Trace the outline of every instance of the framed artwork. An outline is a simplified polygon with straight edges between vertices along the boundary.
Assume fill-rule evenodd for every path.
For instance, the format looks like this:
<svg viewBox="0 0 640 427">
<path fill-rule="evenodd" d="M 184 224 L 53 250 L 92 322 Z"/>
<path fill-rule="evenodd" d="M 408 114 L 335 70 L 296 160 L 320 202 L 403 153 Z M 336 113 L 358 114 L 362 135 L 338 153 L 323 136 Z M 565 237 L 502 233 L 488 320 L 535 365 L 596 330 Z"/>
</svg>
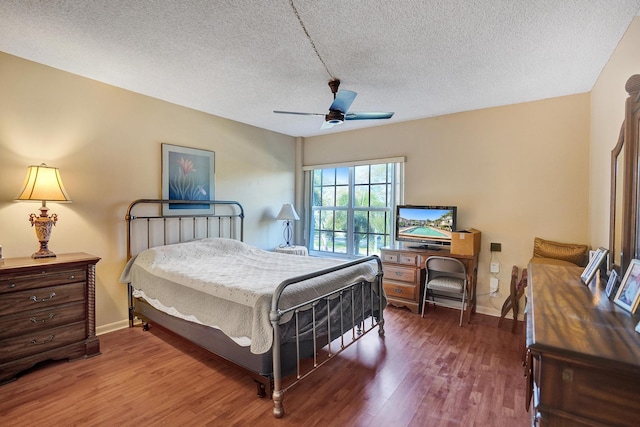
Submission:
<svg viewBox="0 0 640 427">
<path fill-rule="evenodd" d="M 169 200 L 189 200 L 193 201 L 202 200 L 214 200 L 215 152 L 179 146 L 162 143 L 162 198 Z M 173 203 L 163 206 L 163 215 L 185 215 L 210 214 L 214 212 L 211 204 L 186 204 Z"/>
<path fill-rule="evenodd" d="M 640 300 L 640 260 L 634 258 L 630 263 L 618 289 L 614 301 L 614 303 L 633 314 L 637 307 Z"/>
<path fill-rule="evenodd" d="M 597 249 L 582 273 L 581 276 L 582 281 L 587 285 L 589 285 L 605 258 L 608 253 L 607 249 L 601 247 Z"/>
<path fill-rule="evenodd" d="M 617 270 L 612 270 L 609 277 L 605 290 L 606 294 L 609 299 L 611 299 L 613 295 L 615 295 L 617 288 L 618 281 L 618 277 L 619 277 L 616 271 Z"/>
</svg>

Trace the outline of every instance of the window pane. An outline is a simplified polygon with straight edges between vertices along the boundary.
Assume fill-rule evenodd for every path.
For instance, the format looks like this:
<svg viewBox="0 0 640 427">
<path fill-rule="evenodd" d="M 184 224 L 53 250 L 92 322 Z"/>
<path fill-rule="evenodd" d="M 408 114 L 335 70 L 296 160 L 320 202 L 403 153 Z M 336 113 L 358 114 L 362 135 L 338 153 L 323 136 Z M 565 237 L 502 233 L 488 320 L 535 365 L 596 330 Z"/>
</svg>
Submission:
<svg viewBox="0 0 640 427">
<path fill-rule="evenodd" d="M 349 183 L 349 168 L 340 168 L 336 169 L 336 175 L 335 184 L 338 185 L 348 185 Z"/>
<path fill-rule="evenodd" d="M 325 231 L 324 230 L 321 234 L 320 250 L 322 251 L 333 252 L 334 245 L 333 240 L 333 232 Z"/>
<path fill-rule="evenodd" d="M 363 166 L 356 166 L 354 167 L 355 173 L 355 184 L 367 184 L 370 182 L 369 179 L 369 173 L 370 167 L 369 165 L 365 165 Z"/>
<path fill-rule="evenodd" d="M 355 185 L 354 203 L 354 207 L 369 207 L 369 185 Z"/>
<path fill-rule="evenodd" d="M 387 190 L 388 186 L 385 184 L 379 184 L 377 185 L 371 185 L 370 190 L 371 191 L 370 198 L 370 206 L 375 207 L 383 207 L 387 206 L 387 201 L 388 199 L 386 195 Z"/>
<path fill-rule="evenodd" d="M 347 186 L 337 186 L 336 188 L 335 186 L 336 198 L 336 205 L 334 206 L 341 206 L 348 207 L 349 205 L 349 187 Z"/>
<path fill-rule="evenodd" d="M 347 233 L 337 232 L 335 233 L 334 234 L 335 238 L 334 243 L 334 252 L 337 253 L 342 253 L 346 254 L 347 252 L 347 248 L 346 239 Z"/>
<path fill-rule="evenodd" d="M 387 174 L 388 168 L 386 164 L 379 164 L 377 165 L 371 165 L 371 177 L 370 181 L 373 185 L 373 183 L 387 183 Z"/>
<path fill-rule="evenodd" d="M 322 170 L 314 170 L 313 173 L 313 187 L 321 185 L 322 181 Z"/>
<path fill-rule="evenodd" d="M 321 189 L 321 187 L 313 187 L 312 206 L 322 206 Z"/>
<path fill-rule="evenodd" d="M 329 187 L 321 187 L 322 191 L 322 206 L 335 206 L 335 187 L 331 186 L 327 186 Z"/>
<path fill-rule="evenodd" d="M 321 231 L 322 230 L 333 230 L 334 228 L 334 211 L 330 210 L 321 210 L 323 211 L 319 211 L 320 222 L 319 222 Z"/>
<path fill-rule="evenodd" d="M 332 169 L 326 169 L 322 170 L 322 185 L 334 185 L 335 183 L 335 169 L 331 168 Z"/>
<path fill-rule="evenodd" d="M 334 229 L 337 231 L 342 231 L 346 232 L 348 228 L 348 212 L 346 211 L 335 211 L 335 224 Z"/>
<path fill-rule="evenodd" d="M 389 228 L 387 222 L 387 218 L 390 217 L 386 212 L 374 211 L 369 213 L 369 231 L 373 233 L 386 234 Z"/>
</svg>

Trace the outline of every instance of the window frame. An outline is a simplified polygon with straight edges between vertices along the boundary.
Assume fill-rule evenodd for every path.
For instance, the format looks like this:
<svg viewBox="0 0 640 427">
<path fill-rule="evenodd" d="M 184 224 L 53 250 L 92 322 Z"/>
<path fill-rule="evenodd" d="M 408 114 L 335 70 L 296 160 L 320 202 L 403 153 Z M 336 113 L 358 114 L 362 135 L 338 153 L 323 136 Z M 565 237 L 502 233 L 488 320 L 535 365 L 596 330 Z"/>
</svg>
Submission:
<svg viewBox="0 0 640 427">
<path fill-rule="evenodd" d="M 305 173 L 304 200 L 305 205 L 304 232 L 304 239 L 310 255 L 325 257 L 352 259 L 365 256 L 369 251 L 369 243 L 367 243 L 366 254 L 356 253 L 354 239 L 355 230 L 354 221 L 357 212 L 366 212 L 369 216 L 370 212 L 387 212 L 390 219 L 388 234 L 387 246 L 392 244 L 394 240 L 395 205 L 403 203 L 404 193 L 404 157 L 391 158 L 333 164 L 306 166 L 302 169 Z M 314 213 L 323 211 L 347 211 L 346 253 L 313 250 L 313 236 Z M 389 186 L 387 197 L 387 206 L 357 206 L 353 203 L 356 187 L 363 184 L 356 184 L 355 168 L 359 166 L 373 166 L 382 164 L 390 165 L 391 171 L 387 171 L 384 185 Z M 314 188 L 313 175 L 315 170 L 348 168 L 348 188 L 349 200 L 346 206 L 336 206 L 336 199 L 334 195 L 333 206 L 313 206 L 313 194 Z M 377 183 L 371 181 L 371 171 L 369 171 L 369 179 L 366 185 L 371 192 L 371 186 Z M 337 185 L 334 179 L 333 188 Z M 335 223 L 332 230 L 335 234 Z M 377 234 L 366 231 L 366 234 Z"/>
</svg>

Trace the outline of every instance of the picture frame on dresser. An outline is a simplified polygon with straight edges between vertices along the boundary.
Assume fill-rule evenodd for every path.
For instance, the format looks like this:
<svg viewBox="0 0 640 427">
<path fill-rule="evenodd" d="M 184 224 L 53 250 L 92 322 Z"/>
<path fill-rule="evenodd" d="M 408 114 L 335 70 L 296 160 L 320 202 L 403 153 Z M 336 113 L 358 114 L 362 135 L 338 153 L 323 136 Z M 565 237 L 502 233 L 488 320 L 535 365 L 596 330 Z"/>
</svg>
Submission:
<svg viewBox="0 0 640 427">
<path fill-rule="evenodd" d="M 605 292 L 608 298 L 611 299 L 614 297 L 618 288 L 619 282 L 619 276 L 616 270 L 612 270 L 609 277 L 605 290 Z"/>
<path fill-rule="evenodd" d="M 637 308 L 640 301 L 640 260 L 636 259 L 632 259 L 621 282 L 614 299 L 614 303 L 629 312 L 633 314 Z"/>
<path fill-rule="evenodd" d="M 595 276 L 597 271 L 609 252 L 608 249 L 600 247 L 598 248 L 590 259 L 587 265 L 581 275 L 581 280 L 585 285 L 589 285 Z"/>
</svg>

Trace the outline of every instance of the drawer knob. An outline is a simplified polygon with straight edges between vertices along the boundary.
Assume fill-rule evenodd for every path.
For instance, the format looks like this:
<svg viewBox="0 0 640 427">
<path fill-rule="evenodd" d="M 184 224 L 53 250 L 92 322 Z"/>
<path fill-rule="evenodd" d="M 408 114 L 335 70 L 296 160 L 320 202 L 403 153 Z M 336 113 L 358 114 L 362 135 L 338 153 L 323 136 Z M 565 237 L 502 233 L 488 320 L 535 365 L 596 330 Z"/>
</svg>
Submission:
<svg viewBox="0 0 640 427">
<path fill-rule="evenodd" d="M 395 288 L 395 292 L 398 293 L 402 293 L 403 290 L 400 288 Z"/>
<path fill-rule="evenodd" d="M 395 272 L 395 275 L 399 277 L 403 276 L 403 273 L 401 272 Z"/>
<path fill-rule="evenodd" d="M 35 302 L 46 302 L 51 300 L 56 296 L 55 292 L 51 292 L 49 297 L 47 298 L 38 299 L 35 295 L 31 296 L 30 299 L 31 300 Z"/>
<path fill-rule="evenodd" d="M 51 335 L 50 337 L 43 341 L 38 341 L 35 339 L 33 339 L 29 342 L 32 344 L 39 345 L 46 344 L 52 341 L 55 337 L 55 335 Z"/>
<path fill-rule="evenodd" d="M 75 279 L 75 275 L 70 275 L 69 278 L 71 280 Z"/>
<path fill-rule="evenodd" d="M 54 313 L 50 313 L 48 317 L 49 318 L 46 318 L 39 320 L 35 317 L 30 318 L 30 321 L 33 323 L 44 323 L 49 320 L 51 320 L 53 319 L 55 315 Z"/>
<path fill-rule="evenodd" d="M 8 285 L 9 289 L 15 288 L 16 286 L 16 284 L 14 283 L 12 283 Z"/>
</svg>

